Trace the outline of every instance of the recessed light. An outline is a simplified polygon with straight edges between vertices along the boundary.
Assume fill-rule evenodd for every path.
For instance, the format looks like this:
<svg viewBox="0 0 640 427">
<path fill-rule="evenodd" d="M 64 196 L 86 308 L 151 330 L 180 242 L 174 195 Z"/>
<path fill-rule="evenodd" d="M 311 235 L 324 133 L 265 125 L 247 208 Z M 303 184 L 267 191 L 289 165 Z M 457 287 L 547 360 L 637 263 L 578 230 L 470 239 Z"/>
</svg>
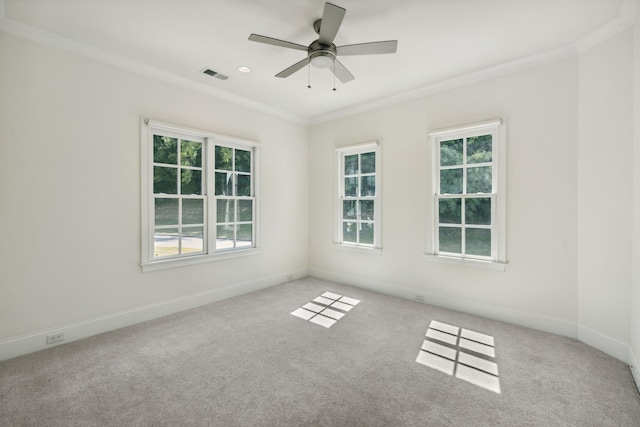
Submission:
<svg viewBox="0 0 640 427">
<path fill-rule="evenodd" d="M 238 71 L 239 71 L 243 73 L 248 73 L 252 70 L 247 66 L 239 66 L 237 67 Z"/>
</svg>

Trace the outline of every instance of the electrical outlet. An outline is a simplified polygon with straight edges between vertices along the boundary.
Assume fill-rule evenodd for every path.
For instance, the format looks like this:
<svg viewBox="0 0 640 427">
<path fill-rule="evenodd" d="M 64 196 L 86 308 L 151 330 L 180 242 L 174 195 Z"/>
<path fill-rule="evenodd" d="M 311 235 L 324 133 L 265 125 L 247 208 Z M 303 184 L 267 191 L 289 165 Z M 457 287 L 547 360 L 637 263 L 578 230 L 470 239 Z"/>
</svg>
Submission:
<svg viewBox="0 0 640 427">
<path fill-rule="evenodd" d="M 416 294 L 414 298 L 416 301 L 421 302 L 425 302 L 425 296 L 420 294 Z"/>
<path fill-rule="evenodd" d="M 59 342 L 64 341 L 65 337 L 64 336 L 64 332 L 57 332 L 59 333 L 49 334 L 47 335 L 46 340 L 47 344 L 51 344 Z"/>
</svg>

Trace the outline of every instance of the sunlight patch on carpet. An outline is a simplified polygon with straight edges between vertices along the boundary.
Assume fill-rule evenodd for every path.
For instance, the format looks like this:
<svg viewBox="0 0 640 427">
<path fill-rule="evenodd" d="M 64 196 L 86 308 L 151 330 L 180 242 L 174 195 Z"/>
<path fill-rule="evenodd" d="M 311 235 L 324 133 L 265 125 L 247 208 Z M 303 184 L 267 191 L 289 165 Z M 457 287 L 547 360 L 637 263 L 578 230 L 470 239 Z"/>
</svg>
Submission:
<svg viewBox="0 0 640 427">
<path fill-rule="evenodd" d="M 440 322 L 432 320 L 426 333 L 425 338 L 417 357 L 416 362 L 439 371 L 496 393 L 501 393 L 498 369 L 498 365 L 493 360 L 495 356 L 494 340 L 492 336 Z"/>
<path fill-rule="evenodd" d="M 360 300 L 326 291 L 325 293 L 315 298 L 301 307 L 291 312 L 292 315 L 315 324 L 328 328 L 332 326 L 354 307 L 360 302 Z"/>
</svg>

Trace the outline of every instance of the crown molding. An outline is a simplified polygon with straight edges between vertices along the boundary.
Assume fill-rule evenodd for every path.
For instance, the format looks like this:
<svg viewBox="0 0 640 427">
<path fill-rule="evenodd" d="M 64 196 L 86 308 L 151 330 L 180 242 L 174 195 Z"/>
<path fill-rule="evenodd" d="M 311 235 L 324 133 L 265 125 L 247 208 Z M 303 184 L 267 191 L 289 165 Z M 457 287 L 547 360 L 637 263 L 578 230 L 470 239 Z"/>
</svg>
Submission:
<svg viewBox="0 0 640 427">
<path fill-rule="evenodd" d="M 549 63 L 577 55 L 578 51 L 574 43 L 561 47 L 523 58 L 459 76 L 387 97 L 310 119 L 310 125 L 319 124 L 347 117 L 353 115 L 411 100 L 417 99 L 495 78 Z"/>
<path fill-rule="evenodd" d="M 72 53 L 125 70 L 210 96 L 238 105 L 242 106 L 300 124 L 309 125 L 308 119 L 301 116 L 284 111 L 198 82 L 110 52 L 91 45 L 76 41 L 3 16 L 4 12 L 4 0 L 0 0 L 0 32 L 5 32 L 44 45 Z"/>
<path fill-rule="evenodd" d="M 634 25 L 636 17 L 640 8 L 640 0 L 623 0 L 618 17 L 597 29 L 591 33 L 580 39 L 575 44 L 580 54 L 590 49 Z"/>
<path fill-rule="evenodd" d="M 311 118 L 309 124 L 314 125 L 339 119 L 406 101 L 420 98 L 498 77 L 564 59 L 572 56 L 576 56 L 599 44 L 634 25 L 636 17 L 640 11 L 640 0 L 623 0 L 619 15 L 611 21 L 573 43 L 557 48 L 509 62 L 441 81 L 395 95 L 370 102 L 366 102 L 352 107 L 324 115 Z"/>
<path fill-rule="evenodd" d="M 126 70 L 239 105 L 302 125 L 316 125 L 403 102 L 420 98 L 491 79 L 581 54 L 611 37 L 634 25 L 636 17 L 640 11 L 640 0 L 623 0 L 618 17 L 573 43 L 537 54 L 455 77 L 404 92 L 357 105 L 327 114 L 308 118 L 239 96 L 226 91 L 208 86 L 195 81 L 112 53 L 93 46 L 72 40 L 8 18 L 5 13 L 5 0 L 0 0 L 0 31 L 8 33 L 45 45 L 73 53 Z"/>
</svg>

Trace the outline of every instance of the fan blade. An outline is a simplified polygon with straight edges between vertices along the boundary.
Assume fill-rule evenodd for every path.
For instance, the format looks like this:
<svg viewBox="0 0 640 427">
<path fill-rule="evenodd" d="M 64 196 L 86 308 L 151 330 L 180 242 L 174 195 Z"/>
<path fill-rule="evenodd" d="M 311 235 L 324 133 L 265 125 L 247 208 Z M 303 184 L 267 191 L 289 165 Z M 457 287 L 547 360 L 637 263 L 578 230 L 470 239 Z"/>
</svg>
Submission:
<svg viewBox="0 0 640 427">
<path fill-rule="evenodd" d="M 340 7 L 327 2 L 325 6 L 320 26 L 319 38 L 318 42 L 324 45 L 331 46 L 335 38 L 343 20 L 346 10 Z"/>
<path fill-rule="evenodd" d="M 291 66 L 277 74 L 276 73 L 276 77 L 285 78 L 298 71 L 310 63 L 310 59 L 307 57 L 301 61 Z"/>
<path fill-rule="evenodd" d="M 298 50 L 307 51 L 309 47 L 298 44 L 269 37 L 264 36 L 256 34 L 252 34 L 248 37 L 250 41 L 258 42 L 276 46 Z"/>
<path fill-rule="evenodd" d="M 397 49 L 397 40 L 390 40 L 388 41 L 384 41 L 365 43 L 348 45 L 337 47 L 337 55 L 343 56 L 352 55 L 360 55 L 383 54 L 395 53 Z"/>
<path fill-rule="evenodd" d="M 347 83 L 355 78 L 351 73 L 341 62 L 336 59 L 335 62 L 335 67 L 329 67 L 334 73 L 337 78 L 343 83 Z"/>
</svg>

